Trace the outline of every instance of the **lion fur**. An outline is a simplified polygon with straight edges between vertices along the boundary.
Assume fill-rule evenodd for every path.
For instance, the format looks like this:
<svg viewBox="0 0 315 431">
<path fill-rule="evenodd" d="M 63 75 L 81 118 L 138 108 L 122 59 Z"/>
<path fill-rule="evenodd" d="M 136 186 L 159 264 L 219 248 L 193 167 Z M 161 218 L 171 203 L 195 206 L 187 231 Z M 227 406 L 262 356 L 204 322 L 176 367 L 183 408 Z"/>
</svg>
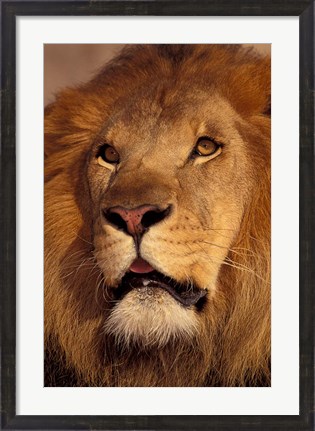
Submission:
<svg viewBox="0 0 315 431">
<path fill-rule="evenodd" d="M 45 382 L 48 386 L 270 386 L 270 112 L 270 59 L 258 56 L 253 50 L 223 45 L 192 45 L 176 46 L 136 45 L 125 49 L 89 83 L 62 91 L 53 104 L 46 108 L 45 119 L 45 345 L 46 349 Z M 255 190 L 249 194 L 241 225 L 226 261 L 237 261 L 237 265 L 222 265 L 218 277 L 216 291 L 212 298 L 211 313 L 205 313 L 197 335 L 189 342 L 171 341 L 156 351 L 153 347 L 124 346 L 116 343 L 113 337 L 104 335 L 103 325 L 111 310 L 107 295 L 99 286 L 101 272 L 93 258 L 93 237 L 91 229 L 91 206 L 88 187 L 84 175 L 89 147 L 101 129 L 105 118 L 110 117 L 112 106 L 122 97 L 137 92 L 140 98 L 145 96 L 145 88 L 155 78 L 159 97 L 163 103 L 175 97 L 175 89 L 196 80 L 201 87 L 210 86 L 220 92 L 244 120 L 238 130 L 244 141 L 252 143 L 250 151 L 251 162 L 256 166 L 251 179 L 255 184 Z"/>
</svg>

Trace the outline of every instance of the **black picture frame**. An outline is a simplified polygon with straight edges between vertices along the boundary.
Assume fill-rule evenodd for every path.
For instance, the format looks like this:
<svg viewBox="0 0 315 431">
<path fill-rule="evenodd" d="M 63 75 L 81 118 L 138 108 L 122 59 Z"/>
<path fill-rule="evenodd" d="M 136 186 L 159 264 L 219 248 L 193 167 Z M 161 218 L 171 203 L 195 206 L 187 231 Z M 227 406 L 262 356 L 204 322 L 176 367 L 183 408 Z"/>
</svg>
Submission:
<svg viewBox="0 0 315 431">
<path fill-rule="evenodd" d="M 179 1 L 175 0 L 119 1 L 6 1 L 0 0 L 2 17 L 1 60 L 1 151 L 0 192 L 1 212 L 0 216 L 1 320 L 1 429 L 17 429 L 40 430 L 62 429 L 129 430 L 133 429 L 146 430 L 259 430 L 265 431 L 282 430 L 314 430 L 314 292 L 313 294 L 315 263 L 314 212 L 315 192 L 314 147 L 314 2 L 309 0 L 209 0 Z M 15 119 L 15 39 L 15 17 L 20 16 L 47 16 L 88 15 L 199 16 L 298 16 L 300 24 L 300 209 L 300 366 L 300 414 L 295 416 L 116 416 L 17 416 L 15 408 L 16 290 L 16 216 Z"/>
</svg>

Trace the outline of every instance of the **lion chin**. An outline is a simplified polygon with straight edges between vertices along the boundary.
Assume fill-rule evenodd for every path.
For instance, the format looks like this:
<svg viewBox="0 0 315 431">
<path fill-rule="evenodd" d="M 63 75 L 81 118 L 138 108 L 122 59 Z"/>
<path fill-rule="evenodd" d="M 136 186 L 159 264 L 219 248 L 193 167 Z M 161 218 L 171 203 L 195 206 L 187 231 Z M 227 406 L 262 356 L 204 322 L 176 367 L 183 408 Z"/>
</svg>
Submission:
<svg viewBox="0 0 315 431">
<path fill-rule="evenodd" d="M 270 60 L 240 46 L 210 45 L 144 45 L 128 47 L 90 82 L 79 87 L 63 91 L 45 112 L 45 385 L 53 386 L 270 386 Z"/>
<path fill-rule="evenodd" d="M 111 314 L 105 325 L 105 332 L 114 335 L 117 344 L 125 345 L 129 347 L 131 343 L 145 347 L 155 347 L 160 348 L 165 346 L 170 340 L 180 342 L 192 337 L 198 332 L 198 322 L 194 310 L 181 308 L 171 296 L 160 288 L 142 287 L 135 290 L 127 294 L 125 298 L 115 305 Z"/>
<path fill-rule="evenodd" d="M 116 344 L 124 345 L 128 348 L 131 343 L 145 348 L 152 347 L 162 348 L 170 341 L 182 342 L 193 337 L 198 331 L 199 322 L 196 313 L 196 305 L 200 310 L 208 290 L 198 288 L 191 283 L 181 284 L 157 271 L 147 262 L 141 258 L 137 258 L 131 266 L 131 270 L 126 273 L 112 292 L 116 300 L 115 306 L 105 324 L 105 333 L 111 334 L 115 339 Z"/>
</svg>

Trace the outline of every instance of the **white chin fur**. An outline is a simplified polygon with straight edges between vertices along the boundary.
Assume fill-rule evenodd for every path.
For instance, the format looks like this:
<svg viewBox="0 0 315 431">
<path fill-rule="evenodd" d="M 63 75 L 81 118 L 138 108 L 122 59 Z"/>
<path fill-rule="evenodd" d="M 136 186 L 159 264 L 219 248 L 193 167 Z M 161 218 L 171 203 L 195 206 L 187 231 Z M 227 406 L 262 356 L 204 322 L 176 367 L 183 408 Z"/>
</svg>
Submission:
<svg viewBox="0 0 315 431">
<path fill-rule="evenodd" d="M 135 344 L 145 347 L 151 346 L 158 347 L 163 347 L 170 341 L 189 339 L 197 333 L 198 325 L 198 321 L 194 310 L 181 305 L 166 292 L 161 289 L 153 288 L 145 288 L 141 287 L 130 292 L 121 300 L 114 307 L 105 325 L 105 332 L 114 336 L 118 344 L 128 347 L 131 344 Z"/>
</svg>

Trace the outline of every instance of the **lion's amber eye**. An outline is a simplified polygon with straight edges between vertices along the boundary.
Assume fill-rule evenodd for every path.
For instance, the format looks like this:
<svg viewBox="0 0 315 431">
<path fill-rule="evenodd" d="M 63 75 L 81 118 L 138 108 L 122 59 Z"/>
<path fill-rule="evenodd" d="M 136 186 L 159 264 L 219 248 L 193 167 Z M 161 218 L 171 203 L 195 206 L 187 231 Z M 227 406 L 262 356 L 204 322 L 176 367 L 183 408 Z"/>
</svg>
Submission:
<svg viewBox="0 0 315 431">
<path fill-rule="evenodd" d="M 119 154 L 114 147 L 111 146 L 107 144 L 104 144 L 99 150 L 98 154 L 97 154 L 99 162 L 100 160 L 100 159 L 108 163 L 113 164 L 119 163 L 120 158 Z"/>
<path fill-rule="evenodd" d="M 215 154 L 216 152 L 220 147 L 221 146 L 212 139 L 207 137 L 203 137 L 198 140 L 193 153 L 194 156 L 209 156 Z"/>
</svg>

